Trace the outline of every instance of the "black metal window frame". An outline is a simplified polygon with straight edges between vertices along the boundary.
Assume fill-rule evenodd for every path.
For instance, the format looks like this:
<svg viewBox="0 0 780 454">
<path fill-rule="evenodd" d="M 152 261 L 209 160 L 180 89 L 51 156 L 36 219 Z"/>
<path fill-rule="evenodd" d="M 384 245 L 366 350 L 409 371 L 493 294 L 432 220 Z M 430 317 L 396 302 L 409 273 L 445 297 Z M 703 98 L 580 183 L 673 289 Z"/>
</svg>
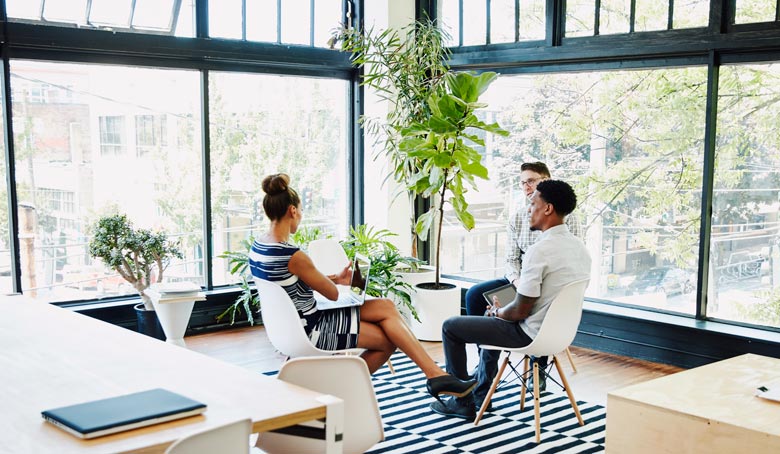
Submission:
<svg viewBox="0 0 780 454">
<path fill-rule="evenodd" d="M 270 43 L 208 38 L 208 0 L 196 0 L 195 38 L 185 38 L 153 34 L 64 27 L 43 22 L 8 21 L 4 0 L 0 0 L 0 55 L 2 59 L 4 100 L 3 106 L 6 171 L 15 176 L 13 124 L 9 60 L 16 59 L 58 62 L 140 66 L 149 68 L 198 70 L 201 75 L 201 132 L 202 136 L 204 219 L 205 241 L 203 253 L 207 292 L 214 292 L 216 299 L 230 301 L 234 286 L 214 286 L 211 272 L 213 251 L 212 242 L 211 204 L 208 102 L 208 78 L 211 71 L 272 74 L 339 79 L 349 81 L 347 163 L 349 170 L 349 223 L 353 225 L 363 222 L 362 198 L 363 144 L 358 120 L 363 104 L 357 71 L 352 65 L 348 54 L 328 49 Z M 13 293 L 22 293 L 19 243 L 19 222 L 16 209 L 18 202 L 14 178 L 7 178 L 12 286 Z M 118 297 L 113 299 L 73 301 L 55 304 L 69 307 L 91 305 L 99 312 L 116 302 L 120 303 L 133 297 Z M 355 21 L 362 10 L 362 1 L 343 0 L 342 13 L 349 12 L 352 16 L 346 22 Z"/>
<path fill-rule="evenodd" d="M 780 0 L 776 1 L 774 20 L 764 22 L 737 24 L 735 19 L 737 0 L 710 0 L 708 27 L 693 28 L 708 28 L 725 32 L 730 32 L 771 29 L 780 27 Z M 566 9 L 566 0 L 545 0 L 547 24 L 547 44 L 560 43 L 560 39 L 565 37 Z M 534 46 L 538 45 L 538 41 L 521 41 L 519 34 L 521 17 L 520 12 L 522 5 L 521 0 L 514 0 L 514 43 L 502 43 L 496 44 L 504 47 L 522 45 Z M 467 0 L 484 2 L 485 8 L 485 44 L 480 49 L 494 45 L 491 41 L 492 22 L 491 17 L 491 0 Z M 463 5 L 465 0 L 457 0 L 458 6 L 458 34 L 452 38 L 459 44 L 455 47 L 463 47 L 464 33 Z M 427 13 L 431 17 L 435 17 L 434 11 L 438 10 L 437 0 L 418 0 L 418 18 Z M 629 31 L 622 35 L 631 34 L 653 33 L 655 32 L 636 31 L 636 6 L 637 0 L 630 0 L 629 9 Z M 600 30 L 601 18 L 601 0 L 593 0 L 594 11 L 593 36 L 601 36 Z M 674 29 L 675 0 L 668 0 L 666 24 L 666 31 L 687 29 Z"/>
<path fill-rule="evenodd" d="M 711 0 L 708 27 L 568 38 L 564 37 L 563 26 L 566 17 L 565 0 L 547 0 L 546 40 L 530 46 L 524 43 L 453 47 L 450 65 L 454 70 L 496 71 L 502 74 L 519 74 L 588 71 L 604 71 L 620 69 L 665 68 L 684 66 L 707 66 L 708 80 L 706 99 L 705 150 L 702 189 L 696 312 L 691 318 L 702 321 L 715 320 L 707 316 L 707 278 L 709 274 L 710 235 L 713 192 L 718 85 L 718 71 L 721 65 L 745 63 L 780 62 L 780 22 L 770 22 L 734 25 L 734 0 Z M 435 0 L 418 10 L 419 18 L 428 13 L 434 18 L 437 7 Z M 640 312 L 648 314 L 665 312 L 641 307 Z M 722 320 L 727 324 L 748 327 L 752 325 Z M 622 304 L 604 300 L 593 300 L 618 307 Z M 780 333 L 780 329 L 760 328 L 765 331 Z"/>
</svg>

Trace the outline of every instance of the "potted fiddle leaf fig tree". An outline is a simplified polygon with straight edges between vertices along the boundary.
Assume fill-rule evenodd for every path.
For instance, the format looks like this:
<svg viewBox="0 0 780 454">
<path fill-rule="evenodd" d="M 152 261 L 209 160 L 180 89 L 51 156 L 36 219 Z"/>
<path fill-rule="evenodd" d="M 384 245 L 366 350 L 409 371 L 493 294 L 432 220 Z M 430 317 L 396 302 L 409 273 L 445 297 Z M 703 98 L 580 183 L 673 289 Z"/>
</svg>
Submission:
<svg viewBox="0 0 780 454">
<path fill-rule="evenodd" d="M 403 137 L 402 130 L 412 124 L 426 121 L 430 117 L 431 111 L 428 101 L 431 94 L 438 92 L 444 85 L 445 77 L 450 71 L 448 64 L 449 49 L 444 44 L 450 37 L 433 19 L 424 18 L 399 29 L 382 30 L 351 28 L 341 30 L 333 39 L 333 43 L 341 41 L 341 49 L 352 53 L 352 63 L 363 69 L 361 85 L 372 89 L 380 99 L 389 103 L 384 118 L 361 116 L 360 121 L 364 130 L 380 142 L 374 157 L 387 159 L 389 172 L 385 179 L 392 179 L 402 186 L 401 190 L 408 200 L 411 227 L 414 223 L 415 192 L 405 187 L 407 180 L 421 169 L 421 162 L 415 157 L 399 150 L 399 144 Z M 412 227 L 411 232 L 411 257 L 418 257 L 416 233 Z"/>
<path fill-rule="evenodd" d="M 164 273 L 172 258 L 182 258 L 183 256 L 177 244 L 169 240 L 165 232 L 156 232 L 146 229 L 135 229 L 125 214 L 113 214 L 100 218 L 92 228 L 92 238 L 89 243 L 89 252 L 92 257 L 100 259 L 105 265 L 115 271 L 139 293 L 143 302 L 135 307 L 139 318 L 139 331 L 165 339 L 161 332 L 151 334 L 159 324 L 156 320 L 153 304 L 146 291 L 153 282 L 162 282 Z M 151 325 L 149 329 L 144 328 Z"/>
<path fill-rule="evenodd" d="M 492 72 L 477 74 L 465 72 L 452 72 L 446 75 L 446 87 L 434 93 L 427 99 L 432 114 L 426 119 L 412 124 L 401 131 L 400 152 L 417 161 L 419 166 L 406 180 L 407 187 L 420 197 L 432 199 L 430 209 L 418 217 L 414 228 L 421 239 L 427 238 L 432 228 L 435 245 L 435 282 L 416 284 L 415 305 L 425 326 L 418 326 L 415 331 L 419 338 L 429 340 L 439 340 L 441 324 L 448 316 L 459 314 L 460 291 L 454 285 L 440 283 L 440 261 L 442 226 L 444 215 L 444 204 L 449 202 L 459 223 L 469 231 L 474 227 L 475 221 L 465 197 L 469 187 L 476 189 L 475 178 L 488 179 L 488 170 L 482 163 L 482 156 L 473 145 L 484 145 L 484 141 L 476 132 L 481 131 L 506 136 L 508 132 L 495 123 L 489 124 L 482 121 L 476 115 L 477 110 L 487 106 L 478 100 L 498 75 Z M 440 301 L 442 297 L 441 290 L 447 290 L 455 301 L 452 309 L 443 309 Z M 433 290 L 434 295 L 420 290 Z M 423 303 L 430 297 L 430 304 Z"/>
</svg>

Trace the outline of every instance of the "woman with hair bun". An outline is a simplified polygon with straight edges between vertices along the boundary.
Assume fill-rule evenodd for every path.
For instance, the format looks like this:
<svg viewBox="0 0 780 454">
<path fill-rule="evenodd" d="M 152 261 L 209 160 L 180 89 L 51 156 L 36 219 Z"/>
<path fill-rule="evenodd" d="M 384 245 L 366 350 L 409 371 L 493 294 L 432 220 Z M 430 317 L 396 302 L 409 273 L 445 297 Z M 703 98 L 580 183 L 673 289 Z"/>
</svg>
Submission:
<svg viewBox="0 0 780 454">
<path fill-rule="evenodd" d="M 264 192 L 263 206 L 265 213 L 271 222 L 268 232 L 256 239 L 251 250 L 249 260 L 251 272 L 255 277 L 277 283 L 284 288 L 295 305 L 305 330 L 314 345 L 321 349 L 328 350 L 355 348 L 365 349 L 362 355 L 371 374 L 380 368 L 397 348 L 409 356 L 420 368 L 426 376 L 428 392 L 438 400 L 441 393 L 461 397 L 468 395 L 476 384 L 475 380 L 462 381 L 448 374 L 435 363 L 405 324 L 392 301 L 383 298 L 367 299 L 362 306 L 318 311 L 313 294 L 313 289 L 332 301 L 338 298 L 337 284 L 349 285 L 351 273 L 349 265 L 339 275 L 325 276 L 316 269 L 310 257 L 298 248 L 288 242 L 291 234 L 297 232 L 302 216 L 300 197 L 290 186 L 290 177 L 281 173 L 265 177 L 261 185 Z"/>
</svg>

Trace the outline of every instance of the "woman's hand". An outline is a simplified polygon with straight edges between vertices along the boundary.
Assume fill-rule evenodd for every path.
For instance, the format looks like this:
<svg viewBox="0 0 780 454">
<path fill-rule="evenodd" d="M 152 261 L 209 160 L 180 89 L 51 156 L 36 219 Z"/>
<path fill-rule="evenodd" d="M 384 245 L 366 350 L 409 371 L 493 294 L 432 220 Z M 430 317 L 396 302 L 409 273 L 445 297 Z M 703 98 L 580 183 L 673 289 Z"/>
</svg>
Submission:
<svg viewBox="0 0 780 454">
<path fill-rule="evenodd" d="M 352 263 L 351 262 L 337 275 L 329 275 L 328 277 L 336 284 L 347 285 L 351 285 L 351 278 L 352 272 L 351 267 Z"/>
</svg>

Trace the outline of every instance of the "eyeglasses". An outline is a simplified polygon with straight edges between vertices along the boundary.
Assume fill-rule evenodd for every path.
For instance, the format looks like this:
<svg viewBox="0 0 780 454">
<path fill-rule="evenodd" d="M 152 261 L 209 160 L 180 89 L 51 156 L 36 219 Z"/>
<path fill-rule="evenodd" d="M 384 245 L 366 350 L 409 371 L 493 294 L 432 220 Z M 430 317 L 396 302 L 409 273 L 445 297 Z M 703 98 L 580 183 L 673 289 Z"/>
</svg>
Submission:
<svg viewBox="0 0 780 454">
<path fill-rule="evenodd" d="M 526 186 L 531 187 L 535 186 L 541 179 L 539 178 L 531 178 L 527 180 L 521 180 L 520 182 L 522 186 Z"/>
</svg>

